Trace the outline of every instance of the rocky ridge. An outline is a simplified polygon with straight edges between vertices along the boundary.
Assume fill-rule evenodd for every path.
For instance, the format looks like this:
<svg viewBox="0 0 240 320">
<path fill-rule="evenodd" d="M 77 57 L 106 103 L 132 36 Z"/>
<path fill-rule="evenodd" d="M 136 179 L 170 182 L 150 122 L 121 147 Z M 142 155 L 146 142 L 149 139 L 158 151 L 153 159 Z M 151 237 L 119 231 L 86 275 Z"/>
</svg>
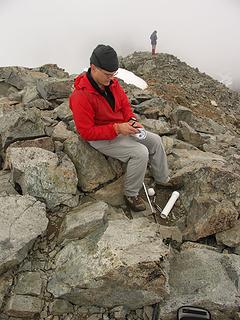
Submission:
<svg viewBox="0 0 240 320">
<path fill-rule="evenodd" d="M 130 319 L 151 319 L 156 304 L 160 304 L 160 320 L 174 320 L 177 308 L 184 304 L 201 305 L 209 309 L 217 319 L 238 319 L 240 303 L 239 296 L 240 258 L 239 220 L 240 186 L 239 127 L 240 95 L 210 77 L 187 65 L 172 55 L 158 54 L 153 59 L 150 53 L 136 52 L 126 58 L 120 58 L 121 66 L 142 77 L 150 86 L 144 90 L 122 83 L 136 113 L 145 127 L 161 136 L 167 152 L 172 178 L 179 187 L 180 197 L 167 220 L 158 217 L 158 225 L 154 221 L 149 210 L 140 214 L 127 211 L 122 196 L 122 184 L 125 167 L 118 161 L 105 157 L 92 148 L 77 135 L 68 103 L 74 77 L 55 65 L 45 65 L 38 68 L 8 67 L 0 68 L 0 230 L 0 320 L 29 319 Z M 171 194 L 170 189 L 157 190 L 158 203 L 163 207 Z M 148 185 L 152 183 L 150 167 L 145 178 Z"/>
</svg>

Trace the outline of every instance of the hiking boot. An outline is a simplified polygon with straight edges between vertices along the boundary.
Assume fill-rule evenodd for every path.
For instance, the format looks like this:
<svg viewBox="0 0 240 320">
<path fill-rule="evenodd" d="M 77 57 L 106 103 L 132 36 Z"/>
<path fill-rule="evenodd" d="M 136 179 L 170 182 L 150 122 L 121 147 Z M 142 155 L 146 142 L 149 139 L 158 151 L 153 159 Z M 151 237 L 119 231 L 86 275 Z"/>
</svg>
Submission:
<svg viewBox="0 0 240 320">
<path fill-rule="evenodd" d="M 127 205 L 134 211 L 139 212 L 137 211 L 142 211 L 146 210 L 146 206 L 144 201 L 139 195 L 137 196 L 125 196 L 125 200 Z"/>
<path fill-rule="evenodd" d="M 169 178 L 165 181 L 167 182 L 157 182 L 155 185 L 155 186 L 158 190 L 160 187 L 160 189 L 164 188 L 173 189 L 179 188 L 181 185 L 181 183 L 178 183 L 180 182 Z"/>
</svg>

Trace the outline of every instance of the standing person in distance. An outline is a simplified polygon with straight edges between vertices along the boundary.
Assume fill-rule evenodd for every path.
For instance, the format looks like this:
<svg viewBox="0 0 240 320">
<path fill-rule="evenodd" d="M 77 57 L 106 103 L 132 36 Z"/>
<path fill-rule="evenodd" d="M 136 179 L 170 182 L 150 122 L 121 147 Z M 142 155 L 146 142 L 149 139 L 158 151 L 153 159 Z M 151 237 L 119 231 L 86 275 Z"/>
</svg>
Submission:
<svg viewBox="0 0 240 320">
<path fill-rule="evenodd" d="M 105 155 L 119 160 L 127 164 L 124 185 L 124 189 L 125 201 L 130 208 L 135 211 L 142 211 L 146 209 L 144 200 L 139 196 L 139 192 L 142 187 L 147 166 L 148 160 L 150 161 L 152 173 L 156 183 L 166 183 L 169 179 L 168 165 L 164 148 L 160 136 L 156 134 L 146 131 L 146 139 L 140 140 L 134 135 L 139 132 L 138 128 L 142 128 L 131 108 L 128 98 L 115 76 L 119 66 L 117 54 L 111 46 L 100 44 L 94 49 L 90 58 L 90 66 L 87 72 L 78 76 L 75 80 L 74 84 L 75 88 L 70 97 L 70 107 L 72 111 L 76 128 L 82 139 L 86 140 L 92 147 Z"/>
<path fill-rule="evenodd" d="M 152 49 L 152 55 L 155 55 L 156 53 L 157 37 L 157 32 L 156 30 L 154 31 L 153 32 L 150 37 Z"/>
</svg>

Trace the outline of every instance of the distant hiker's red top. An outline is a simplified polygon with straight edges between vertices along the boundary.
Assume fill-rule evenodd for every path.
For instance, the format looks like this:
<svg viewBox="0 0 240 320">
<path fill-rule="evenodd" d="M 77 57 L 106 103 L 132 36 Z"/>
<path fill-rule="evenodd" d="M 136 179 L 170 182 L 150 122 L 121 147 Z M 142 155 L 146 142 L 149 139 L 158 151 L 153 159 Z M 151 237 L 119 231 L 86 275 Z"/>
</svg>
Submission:
<svg viewBox="0 0 240 320">
<path fill-rule="evenodd" d="M 131 117 L 135 117 L 134 113 L 133 113 L 128 99 L 124 91 L 120 85 L 117 79 L 113 79 L 113 80 L 109 87 L 115 99 L 115 107 L 113 112 L 113 110 L 105 98 L 93 87 L 87 77 L 86 73 L 80 75 L 75 79 L 74 84 L 75 88 L 69 99 L 72 112 L 76 128 L 82 138 L 88 141 L 99 140 L 113 140 L 117 135 L 113 127 L 115 123 L 127 122 Z"/>
</svg>

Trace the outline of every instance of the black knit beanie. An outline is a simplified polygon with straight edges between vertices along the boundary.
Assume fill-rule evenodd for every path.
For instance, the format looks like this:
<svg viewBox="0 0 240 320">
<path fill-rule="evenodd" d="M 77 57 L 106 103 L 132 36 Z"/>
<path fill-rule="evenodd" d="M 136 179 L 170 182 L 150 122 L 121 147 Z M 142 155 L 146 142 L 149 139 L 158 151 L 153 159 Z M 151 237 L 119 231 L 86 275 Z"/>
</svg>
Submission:
<svg viewBox="0 0 240 320">
<path fill-rule="evenodd" d="M 119 66 L 117 54 L 114 49 L 110 46 L 108 45 L 104 45 L 100 44 L 94 49 L 90 58 L 90 64 L 94 64 L 95 66 L 110 72 L 118 71 L 117 70 Z"/>
</svg>

